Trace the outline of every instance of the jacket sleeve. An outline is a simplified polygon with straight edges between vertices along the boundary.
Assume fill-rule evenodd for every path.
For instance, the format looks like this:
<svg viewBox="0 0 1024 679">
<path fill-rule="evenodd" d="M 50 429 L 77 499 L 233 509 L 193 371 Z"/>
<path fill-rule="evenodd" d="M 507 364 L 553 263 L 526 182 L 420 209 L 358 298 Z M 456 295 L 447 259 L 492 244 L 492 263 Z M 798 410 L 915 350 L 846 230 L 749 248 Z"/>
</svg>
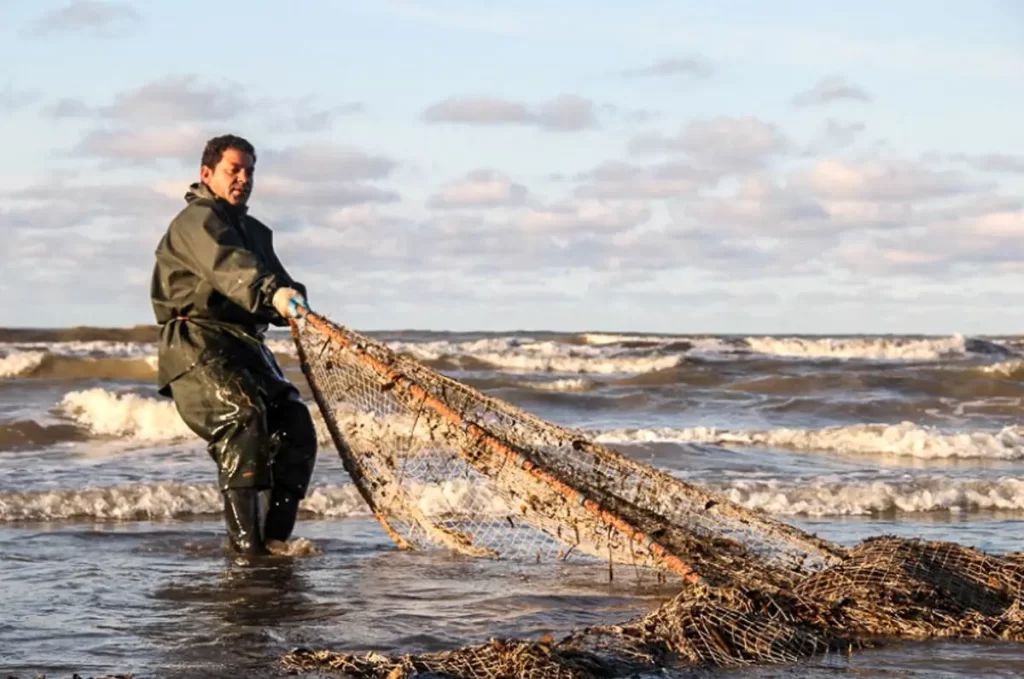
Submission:
<svg viewBox="0 0 1024 679">
<path fill-rule="evenodd" d="M 170 243 L 183 264 L 209 283 L 219 292 L 236 304 L 253 314 L 270 313 L 277 316 L 272 304 L 273 293 L 283 284 L 279 276 L 253 252 L 247 248 L 236 230 L 226 223 L 211 210 L 204 210 L 199 220 L 183 220 L 174 224 L 170 232 Z"/>
</svg>

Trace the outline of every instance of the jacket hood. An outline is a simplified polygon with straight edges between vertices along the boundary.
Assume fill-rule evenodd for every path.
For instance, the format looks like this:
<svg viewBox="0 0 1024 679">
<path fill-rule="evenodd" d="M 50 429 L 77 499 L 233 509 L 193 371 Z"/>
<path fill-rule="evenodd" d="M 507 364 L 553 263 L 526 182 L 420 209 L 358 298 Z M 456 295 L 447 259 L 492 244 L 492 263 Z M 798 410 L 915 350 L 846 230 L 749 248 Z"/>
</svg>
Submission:
<svg viewBox="0 0 1024 679">
<path fill-rule="evenodd" d="M 242 215 L 246 214 L 248 210 L 248 206 L 235 206 L 216 195 L 205 183 L 199 182 L 195 182 L 190 185 L 184 196 L 184 200 L 190 204 L 199 201 L 209 202 L 229 212 Z"/>
</svg>

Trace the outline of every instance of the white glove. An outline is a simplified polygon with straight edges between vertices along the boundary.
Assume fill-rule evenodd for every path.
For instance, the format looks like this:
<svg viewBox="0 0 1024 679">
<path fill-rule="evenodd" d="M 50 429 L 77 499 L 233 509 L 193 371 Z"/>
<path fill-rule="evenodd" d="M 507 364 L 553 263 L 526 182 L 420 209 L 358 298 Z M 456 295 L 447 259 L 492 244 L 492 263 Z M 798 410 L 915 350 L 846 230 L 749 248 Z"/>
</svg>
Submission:
<svg viewBox="0 0 1024 679">
<path fill-rule="evenodd" d="M 272 301 L 273 305 L 280 315 L 285 318 L 299 318 L 308 312 L 308 305 L 302 295 L 295 289 L 288 287 L 282 287 L 275 292 Z"/>
</svg>

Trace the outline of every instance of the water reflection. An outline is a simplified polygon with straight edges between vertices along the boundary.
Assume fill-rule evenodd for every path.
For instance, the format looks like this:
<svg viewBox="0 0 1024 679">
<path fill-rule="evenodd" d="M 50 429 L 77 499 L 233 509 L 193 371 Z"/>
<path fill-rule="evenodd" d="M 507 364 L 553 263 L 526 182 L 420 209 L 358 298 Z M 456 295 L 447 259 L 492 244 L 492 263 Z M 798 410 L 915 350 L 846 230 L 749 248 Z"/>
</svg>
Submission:
<svg viewBox="0 0 1024 679">
<path fill-rule="evenodd" d="M 212 677 L 217 676 L 273 676 L 277 658 L 296 644 L 290 640 L 294 626 L 325 613 L 314 600 L 310 581 L 300 560 L 289 558 L 266 558 L 247 563 L 225 559 L 220 570 L 192 574 L 156 590 L 152 597 L 166 605 L 158 620 L 142 633 L 163 649 L 172 649 L 156 661 L 162 676 Z"/>
</svg>

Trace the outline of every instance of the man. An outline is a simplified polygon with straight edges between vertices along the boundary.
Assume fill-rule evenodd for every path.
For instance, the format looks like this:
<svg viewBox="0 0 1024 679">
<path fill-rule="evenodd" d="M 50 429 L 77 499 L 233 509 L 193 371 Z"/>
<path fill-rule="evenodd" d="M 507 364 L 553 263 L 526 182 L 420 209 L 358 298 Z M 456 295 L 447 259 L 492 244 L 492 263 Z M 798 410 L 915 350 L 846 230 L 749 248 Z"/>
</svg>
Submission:
<svg viewBox="0 0 1024 679">
<path fill-rule="evenodd" d="M 289 318 L 299 317 L 307 310 L 305 287 L 291 278 L 274 253 L 271 229 L 248 214 L 247 203 L 252 191 L 256 154 L 251 142 L 231 134 L 208 140 L 200 164 L 200 181 L 191 185 L 185 195 L 186 207 L 173 219 L 155 251 L 156 261 L 151 284 L 151 301 L 160 330 L 158 379 L 160 394 L 172 397 L 185 424 L 208 444 L 207 449 L 217 466 L 230 545 L 244 556 L 267 554 L 292 534 L 300 500 L 305 496 L 315 463 L 317 444 L 311 414 L 263 341 L 269 325 L 286 326 Z M 270 490 L 265 519 L 261 522 L 261 491 Z"/>
</svg>

